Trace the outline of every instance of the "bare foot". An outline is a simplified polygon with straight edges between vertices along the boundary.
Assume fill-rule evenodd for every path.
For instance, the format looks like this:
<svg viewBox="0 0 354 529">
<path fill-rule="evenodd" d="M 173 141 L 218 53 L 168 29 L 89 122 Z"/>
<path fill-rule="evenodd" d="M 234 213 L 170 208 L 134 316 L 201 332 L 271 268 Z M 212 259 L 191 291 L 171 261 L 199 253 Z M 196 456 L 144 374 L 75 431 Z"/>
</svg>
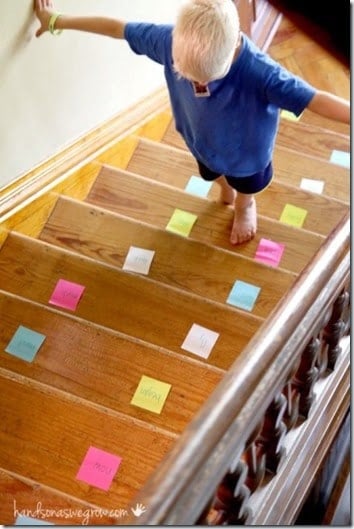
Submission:
<svg viewBox="0 0 354 529">
<path fill-rule="evenodd" d="M 233 224 L 230 239 L 231 244 L 240 244 L 248 241 L 252 239 L 255 235 L 257 227 L 257 215 L 256 202 L 253 196 L 250 200 L 246 205 L 238 204 L 236 199 L 235 203 L 235 207 Z"/>
</svg>

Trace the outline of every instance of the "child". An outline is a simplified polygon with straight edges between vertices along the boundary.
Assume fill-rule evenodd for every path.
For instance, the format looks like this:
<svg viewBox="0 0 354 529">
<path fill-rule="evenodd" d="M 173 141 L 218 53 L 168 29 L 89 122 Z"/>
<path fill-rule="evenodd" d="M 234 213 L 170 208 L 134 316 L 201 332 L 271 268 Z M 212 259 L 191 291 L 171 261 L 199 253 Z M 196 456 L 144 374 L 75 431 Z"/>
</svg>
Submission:
<svg viewBox="0 0 354 529">
<path fill-rule="evenodd" d="M 349 102 L 332 94 L 316 89 L 303 80 L 289 72 L 259 50 L 251 40 L 240 31 L 238 14 L 233 0 L 189 0 L 180 10 L 175 26 L 144 23 L 127 23 L 123 21 L 104 17 L 82 17 L 64 15 L 55 13 L 52 0 L 35 0 L 35 11 L 40 22 L 37 37 L 48 31 L 67 29 L 90 32 L 126 40 L 134 53 L 143 54 L 163 65 L 176 127 L 196 160 L 202 177 L 207 180 L 214 180 L 220 185 L 222 202 L 234 205 L 234 217 L 230 240 L 232 244 L 239 244 L 251 240 L 256 232 L 257 220 L 255 194 L 266 188 L 272 180 L 272 156 L 277 132 L 280 109 L 285 109 L 299 116 L 306 108 L 323 116 L 346 123 L 350 123 L 350 109 Z"/>
</svg>

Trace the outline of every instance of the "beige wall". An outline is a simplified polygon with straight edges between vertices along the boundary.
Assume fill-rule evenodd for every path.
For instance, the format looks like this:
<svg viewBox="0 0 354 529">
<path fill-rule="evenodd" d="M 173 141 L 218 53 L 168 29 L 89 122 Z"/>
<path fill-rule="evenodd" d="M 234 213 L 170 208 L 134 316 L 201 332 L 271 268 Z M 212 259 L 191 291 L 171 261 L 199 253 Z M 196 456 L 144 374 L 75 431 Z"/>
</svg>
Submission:
<svg viewBox="0 0 354 529">
<path fill-rule="evenodd" d="M 137 102 L 164 85 L 162 68 L 145 57 L 140 57 L 131 52 L 126 42 L 89 34 L 67 31 L 57 37 L 47 34 L 38 39 L 33 35 L 38 25 L 32 13 L 32 0 L 0 0 L 0 188 L 5 186 L 106 120 Z M 55 5 L 57 11 L 79 14 L 93 14 L 113 16 L 129 20 L 144 20 L 173 23 L 181 0 L 56 0 Z"/>
</svg>

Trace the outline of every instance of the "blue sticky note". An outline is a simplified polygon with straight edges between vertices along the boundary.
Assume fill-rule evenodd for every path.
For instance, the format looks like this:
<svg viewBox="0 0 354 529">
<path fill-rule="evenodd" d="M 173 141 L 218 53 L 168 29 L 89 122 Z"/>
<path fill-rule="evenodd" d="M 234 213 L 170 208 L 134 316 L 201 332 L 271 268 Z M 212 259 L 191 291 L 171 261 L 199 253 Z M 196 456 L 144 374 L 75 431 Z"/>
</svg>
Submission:
<svg viewBox="0 0 354 529">
<path fill-rule="evenodd" d="M 248 311 L 252 311 L 257 298 L 260 292 L 261 288 L 254 285 L 249 284 L 245 282 L 237 280 L 234 285 L 226 302 L 237 307 Z"/>
<path fill-rule="evenodd" d="M 39 349 L 44 341 L 46 337 L 44 335 L 27 328 L 20 325 L 5 349 L 6 352 L 11 354 L 28 362 L 32 362 Z"/>
<path fill-rule="evenodd" d="M 330 162 L 344 167 L 349 169 L 350 167 L 350 153 L 348 152 L 333 150 L 330 158 Z"/>
<path fill-rule="evenodd" d="M 186 187 L 185 186 L 185 191 L 191 194 L 201 197 L 206 197 L 212 185 L 212 181 L 206 181 L 204 180 L 199 176 L 192 175 Z"/>
<path fill-rule="evenodd" d="M 27 526 L 50 525 L 54 525 L 53 523 L 49 522 L 48 522 L 34 518 L 29 517 L 24 515 L 18 515 L 17 517 L 14 525 L 22 526 L 26 525 Z"/>
</svg>

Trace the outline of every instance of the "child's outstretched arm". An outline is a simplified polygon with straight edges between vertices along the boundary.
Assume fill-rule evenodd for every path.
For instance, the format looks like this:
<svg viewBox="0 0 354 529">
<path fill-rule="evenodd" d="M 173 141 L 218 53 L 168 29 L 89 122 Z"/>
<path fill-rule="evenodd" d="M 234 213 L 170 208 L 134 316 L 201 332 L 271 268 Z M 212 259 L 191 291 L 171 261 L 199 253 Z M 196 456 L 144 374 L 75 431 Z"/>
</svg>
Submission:
<svg viewBox="0 0 354 529">
<path fill-rule="evenodd" d="M 95 33 L 119 39 L 124 39 L 125 22 L 121 20 L 104 17 L 89 17 L 62 15 L 63 14 L 58 15 L 55 10 L 52 0 L 34 0 L 34 7 L 36 15 L 41 25 L 36 34 L 37 37 L 50 30 L 50 21 L 55 19 L 55 25 L 51 29 L 54 30 L 76 30 Z"/>
<path fill-rule="evenodd" d="M 306 108 L 310 110 L 325 117 L 338 121 L 349 124 L 350 122 L 350 105 L 349 101 L 328 92 L 318 90 Z"/>
</svg>

